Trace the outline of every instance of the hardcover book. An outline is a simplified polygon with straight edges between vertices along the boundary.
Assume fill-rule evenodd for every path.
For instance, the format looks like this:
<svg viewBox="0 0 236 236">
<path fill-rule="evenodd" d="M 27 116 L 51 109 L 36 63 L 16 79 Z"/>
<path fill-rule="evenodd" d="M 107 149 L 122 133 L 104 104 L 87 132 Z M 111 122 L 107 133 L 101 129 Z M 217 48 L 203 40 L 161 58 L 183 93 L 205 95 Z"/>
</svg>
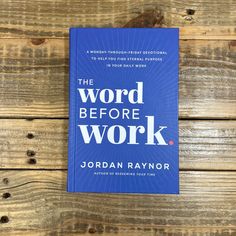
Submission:
<svg viewBox="0 0 236 236">
<path fill-rule="evenodd" d="M 174 28 L 70 28 L 70 91 L 69 114 L 68 177 L 67 188 L 68 192 L 132 193 L 173 194 L 178 194 L 179 190 L 178 132 L 178 72 L 179 30 Z"/>
</svg>

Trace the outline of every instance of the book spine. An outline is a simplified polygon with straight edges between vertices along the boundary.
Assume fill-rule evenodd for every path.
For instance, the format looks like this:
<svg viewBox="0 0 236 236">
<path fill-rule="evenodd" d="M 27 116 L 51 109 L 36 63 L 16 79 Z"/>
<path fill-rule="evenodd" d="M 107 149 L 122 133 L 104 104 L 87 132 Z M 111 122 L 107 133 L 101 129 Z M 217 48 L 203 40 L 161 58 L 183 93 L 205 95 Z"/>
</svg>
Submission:
<svg viewBox="0 0 236 236">
<path fill-rule="evenodd" d="M 75 103 L 76 105 L 76 86 L 77 64 L 77 37 L 76 39 L 77 34 L 76 30 L 72 28 L 70 28 L 69 37 L 69 63 L 70 67 L 69 78 L 69 127 L 68 156 L 68 168 L 67 191 L 70 192 L 74 192 L 75 190 L 75 157 L 76 133 L 76 117 L 74 113 L 75 113 L 76 108 Z"/>
</svg>

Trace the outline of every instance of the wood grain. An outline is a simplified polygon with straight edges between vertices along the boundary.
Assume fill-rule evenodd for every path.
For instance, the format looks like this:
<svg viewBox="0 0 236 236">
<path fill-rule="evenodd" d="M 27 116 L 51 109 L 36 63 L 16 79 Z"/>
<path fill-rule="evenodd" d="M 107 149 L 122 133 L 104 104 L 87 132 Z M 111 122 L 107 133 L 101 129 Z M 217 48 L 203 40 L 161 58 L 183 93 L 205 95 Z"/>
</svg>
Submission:
<svg viewBox="0 0 236 236">
<path fill-rule="evenodd" d="M 0 84 L 1 91 L 0 98 L 0 112 L 1 116 L 18 116 L 61 117 L 67 116 L 68 109 L 68 52 L 68 41 L 60 40 L 53 40 L 31 39 L 33 40 L 19 39 L 0 39 L 0 63 L 1 61 Z"/>
<path fill-rule="evenodd" d="M 68 117 L 68 82 L 69 78 L 68 73 L 68 41 L 61 39 L 34 39 L 30 40 L 24 39 L 0 39 L 0 60 L 1 64 L 0 77 L 0 117 Z M 195 40 L 182 40 L 180 43 L 180 63 L 179 112 L 180 118 L 236 118 L 236 41 L 217 41 Z"/>
<path fill-rule="evenodd" d="M 204 236 L 209 235 L 232 235 L 236 234 L 236 172 L 191 172 L 185 171 L 181 172 L 180 185 L 181 195 L 128 195 L 106 194 L 76 194 L 66 193 L 66 172 L 60 171 L 0 171 L 0 184 L 1 194 L 9 193 L 8 198 L 4 198 L 0 199 L 1 216 L 8 216 L 9 223 L 2 223 L 0 229 L 0 234 L 15 235 L 88 235 L 92 233 L 96 235 L 153 235 L 200 235 Z M 6 184 L 6 177 L 9 182 Z"/>
<path fill-rule="evenodd" d="M 27 169 L 67 169 L 67 140 L 68 120 L 47 120 L 37 119 L 30 121 L 19 119 L 3 119 L 0 123 L 0 168 L 5 169 L 12 169 L 16 168 Z M 181 120 L 179 124 L 180 169 L 207 170 L 236 170 L 236 121 L 193 121 Z M 31 159 L 35 159 L 36 163 L 30 162 Z"/>
<path fill-rule="evenodd" d="M 192 41 L 184 41 L 180 46 L 180 57 L 179 100 L 179 107 L 180 117 L 190 118 L 193 117 L 197 118 L 201 117 L 206 118 L 208 117 L 213 118 L 236 118 L 236 41 Z"/>
<path fill-rule="evenodd" d="M 73 236 L 77 235 L 158 236 L 236 236 L 236 119 L 236 106 L 236 0 L 206 0 L 88 0 L 34 0 L 2 0 L 0 6 L 0 193 L 0 235 L 19 236 Z M 73 26 L 78 27 L 180 27 L 179 119 L 186 119 L 179 122 L 180 179 L 180 195 L 128 195 L 106 194 L 70 194 L 66 192 L 68 121 L 68 62 L 68 29 Z M 42 118 L 29 120 L 23 118 Z M 211 120 L 209 119 L 230 119 L 228 120 Z"/>
<path fill-rule="evenodd" d="M 222 2 L 221 0 L 208 1 L 206 0 L 164 0 L 160 1 L 152 0 L 135 0 L 131 1 L 127 0 L 104 0 L 106 1 L 93 0 L 89 1 L 83 0 L 78 1 L 74 0 L 62 1 L 64 0 L 54 1 L 47 0 L 41 1 L 31 1 L 30 3 L 26 0 L 15 0 L 13 1 L 2 1 L 0 11 L 0 37 L 8 38 L 15 37 L 32 37 L 54 37 L 61 38 L 68 37 L 68 28 L 73 26 L 82 27 L 122 27 L 128 22 L 142 14 L 143 12 L 157 9 L 163 12 L 164 21 L 161 27 L 181 27 L 181 37 L 190 39 L 193 38 L 236 39 L 235 23 L 236 21 L 236 2 L 232 0 Z"/>
</svg>

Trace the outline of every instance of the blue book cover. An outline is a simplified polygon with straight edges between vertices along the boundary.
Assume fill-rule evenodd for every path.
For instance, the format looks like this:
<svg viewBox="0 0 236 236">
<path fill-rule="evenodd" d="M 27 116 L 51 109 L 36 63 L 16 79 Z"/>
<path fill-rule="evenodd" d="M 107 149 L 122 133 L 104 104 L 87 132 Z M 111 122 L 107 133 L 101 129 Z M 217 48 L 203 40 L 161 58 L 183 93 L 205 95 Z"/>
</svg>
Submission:
<svg viewBox="0 0 236 236">
<path fill-rule="evenodd" d="M 172 194 L 179 194 L 178 128 L 178 95 L 179 31 L 175 28 L 70 28 L 70 87 L 68 165 L 68 173 L 67 192 L 129 193 Z"/>
</svg>

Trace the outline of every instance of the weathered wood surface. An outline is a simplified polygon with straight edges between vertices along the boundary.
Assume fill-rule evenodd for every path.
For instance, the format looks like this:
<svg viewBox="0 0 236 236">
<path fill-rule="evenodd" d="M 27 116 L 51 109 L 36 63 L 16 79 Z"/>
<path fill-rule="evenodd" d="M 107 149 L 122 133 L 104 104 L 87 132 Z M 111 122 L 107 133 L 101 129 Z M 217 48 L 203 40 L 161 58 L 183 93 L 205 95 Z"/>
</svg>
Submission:
<svg viewBox="0 0 236 236">
<path fill-rule="evenodd" d="M 5 169 L 23 168 L 42 169 L 67 169 L 67 140 L 68 120 L 51 120 L 37 119 L 30 121 L 19 119 L 6 119 L 0 121 L 0 168 Z M 225 170 L 236 170 L 236 121 L 192 121 L 182 120 L 179 122 L 180 144 L 180 169 Z"/>
<path fill-rule="evenodd" d="M 58 39 L 7 39 L 0 39 L 0 59 L 1 63 L 0 78 L 0 86 L 1 90 L 0 99 L 0 117 L 68 117 L 68 83 L 69 79 L 68 70 L 68 40 Z M 180 69 L 179 112 L 180 118 L 236 118 L 236 41 L 181 40 L 180 43 Z"/>
<path fill-rule="evenodd" d="M 0 200 L 0 235 L 19 236 L 63 236 L 84 235 L 151 236 L 189 235 L 208 236 L 236 235 L 236 119 L 236 103 L 236 0 L 230 0 L 182 0 L 131 0 L 78 0 L 43 0 L 39 1 L 17 0 L 2 0 L 0 6 L 0 119 L 0 139 L 0 188 L 2 196 Z M 70 194 L 66 192 L 68 119 L 51 119 L 54 118 L 68 118 L 68 28 L 73 26 L 86 27 L 180 27 L 180 52 L 179 117 L 186 119 L 231 119 L 229 120 L 179 120 L 180 139 L 180 195 L 123 195 L 101 194 Z M 32 117 L 45 118 L 31 120 L 19 119 L 18 118 Z"/>
<path fill-rule="evenodd" d="M 129 235 L 200 235 L 204 236 L 211 235 L 235 235 L 236 231 L 236 172 L 195 172 L 181 172 L 181 194 L 168 196 L 166 195 L 134 195 L 88 194 L 72 194 L 66 192 L 66 172 L 60 171 L 0 171 L 0 189 L 3 196 L 0 202 L 1 214 L 8 223 L 1 223 L 0 231 L 1 235 L 48 235 L 52 236 L 57 235 L 88 235 L 92 233 L 96 235 L 120 235 L 124 236 Z"/>
<path fill-rule="evenodd" d="M 74 0 L 62 1 L 64 0 L 56 1 L 47 0 L 41 1 L 31 1 L 30 3 L 26 0 L 16 0 L 12 1 L 2 1 L 0 11 L 0 37 L 56 37 L 68 37 L 68 28 L 72 26 L 83 27 L 122 27 L 128 22 L 137 17 L 145 11 L 158 9 L 162 11 L 164 19 L 161 27 L 181 27 L 181 38 L 193 38 L 236 39 L 235 22 L 236 24 L 236 2 L 233 0 L 226 1 L 216 0 L 212 1 L 202 0 L 176 0 L 164 0 L 160 1 L 154 0 L 134 0 L 130 1 L 124 0 L 108 0 L 104 1 L 94 0 L 89 1 L 85 0 L 78 1 Z M 148 19 L 153 16 L 147 16 Z M 143 26 L 148 28 L 148 25 Z"/>
<path fill-rule="evenodd" d="M 1 63 L 0 78 L 0 86 L 1 90 L 0 101 L 0 116 L 39 116 L 58 117 L 67 116 L 68 90 L 68 41 L 60 40 L 40 40 L 0 39 L 0 59 Z"/>
</svg>

